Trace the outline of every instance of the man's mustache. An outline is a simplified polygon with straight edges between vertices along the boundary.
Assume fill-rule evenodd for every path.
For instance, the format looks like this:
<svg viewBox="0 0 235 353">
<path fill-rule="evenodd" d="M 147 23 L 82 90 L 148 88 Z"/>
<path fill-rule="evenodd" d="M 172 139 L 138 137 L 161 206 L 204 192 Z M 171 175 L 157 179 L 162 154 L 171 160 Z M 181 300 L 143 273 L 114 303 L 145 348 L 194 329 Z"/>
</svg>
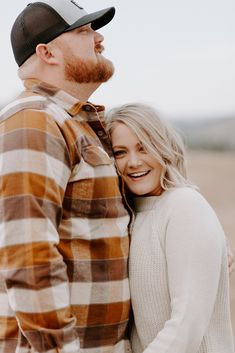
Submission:
<svg viewBox="0 0 235 353">
<path fill-rule="evenodd" d="M 99 53 L 100 55 L 104 50 L 105 49 L 103 45 L 99 44 L 98 43 L 95 47 L 95 51 Z"/>
</svg>

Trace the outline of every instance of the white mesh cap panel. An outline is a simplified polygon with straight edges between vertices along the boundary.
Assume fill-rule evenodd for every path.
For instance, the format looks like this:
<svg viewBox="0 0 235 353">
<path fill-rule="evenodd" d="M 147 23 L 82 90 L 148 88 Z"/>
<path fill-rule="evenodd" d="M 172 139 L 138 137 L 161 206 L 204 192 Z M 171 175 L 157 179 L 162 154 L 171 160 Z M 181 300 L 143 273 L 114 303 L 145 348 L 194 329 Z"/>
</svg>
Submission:
<svg viewBox="0 0 235 353">
<path fill-rule="evenodd" d="M 70 25 L 71 25 L 76 21 L 83 17 L 83 16 L 87 15 L 87 12 L 74 0 L 40 0 L 40 2 L 46 3 L 57 11 L 60 16 Z"/>
</svg>

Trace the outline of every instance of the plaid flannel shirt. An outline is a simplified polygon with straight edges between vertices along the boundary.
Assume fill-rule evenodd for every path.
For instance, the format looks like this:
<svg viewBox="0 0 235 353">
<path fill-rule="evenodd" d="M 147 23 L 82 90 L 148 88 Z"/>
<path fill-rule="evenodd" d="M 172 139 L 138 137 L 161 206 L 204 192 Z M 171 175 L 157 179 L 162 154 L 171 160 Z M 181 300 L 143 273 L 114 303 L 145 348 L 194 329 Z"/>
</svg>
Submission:
<svg viewBox="0 0 235 353">
<path fill-rule="evenodd" d="M 127 229 L 129 217 L 119 190 L 119 181 L 111 158 L 112 154 L 109 139 L 104 128 L 104 107 L 80 102 L 65 92 L 44 83 L 34 80 L 25 81 L 26 90 L 16 100 L 1 111 L 0 120 L 0 319 L 0 353 L 53 352 L 70 353 L 86 352 L 93 353 L 124 352 L 129 350 L 127 332 L 130 304 L 130 297 L 127 273 L 127 262 L 129 247 L 129 239 Z"/>
</svg>

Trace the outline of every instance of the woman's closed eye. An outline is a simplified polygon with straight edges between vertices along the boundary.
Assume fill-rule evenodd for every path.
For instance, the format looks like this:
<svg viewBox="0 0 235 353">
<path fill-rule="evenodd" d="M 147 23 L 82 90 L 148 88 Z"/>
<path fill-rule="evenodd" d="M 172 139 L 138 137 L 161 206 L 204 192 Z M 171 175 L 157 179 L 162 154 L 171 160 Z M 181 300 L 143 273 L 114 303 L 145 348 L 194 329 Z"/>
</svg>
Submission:
<svg viewBox="0 0 235 353">
<path fill-rule="evenodd" d="M 121 150 L 114 150 L 113 153 L 115 158 L 119 158 L 123 157 L 126 153 L 126 152 L 127 151 L 123 150 L 119 149 Z"/>
<path fill-rule="evenodd" d="M 146 154 L 148 153 L 144 146 L 140 143 L 138 146 L 138 152 Z"/>
</svg>

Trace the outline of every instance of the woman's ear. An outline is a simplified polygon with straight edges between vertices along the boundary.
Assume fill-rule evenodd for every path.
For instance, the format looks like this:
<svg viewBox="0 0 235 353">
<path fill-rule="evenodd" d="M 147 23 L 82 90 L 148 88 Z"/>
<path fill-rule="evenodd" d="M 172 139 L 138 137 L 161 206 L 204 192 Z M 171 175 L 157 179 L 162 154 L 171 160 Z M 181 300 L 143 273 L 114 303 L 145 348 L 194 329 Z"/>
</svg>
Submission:
<svg viewBox="0 0 235 353">
<path fill-rule="evenodd" d="M 55 65 L 59 63 L 59 60 L 58 60 L 56 48 L 55 48 L 49 44 L 45 44 L 41 43 L 42 44 L 38 44 L 36 48 L 36 54 L 41 60 L 50 65 Z"/>
</svg>

